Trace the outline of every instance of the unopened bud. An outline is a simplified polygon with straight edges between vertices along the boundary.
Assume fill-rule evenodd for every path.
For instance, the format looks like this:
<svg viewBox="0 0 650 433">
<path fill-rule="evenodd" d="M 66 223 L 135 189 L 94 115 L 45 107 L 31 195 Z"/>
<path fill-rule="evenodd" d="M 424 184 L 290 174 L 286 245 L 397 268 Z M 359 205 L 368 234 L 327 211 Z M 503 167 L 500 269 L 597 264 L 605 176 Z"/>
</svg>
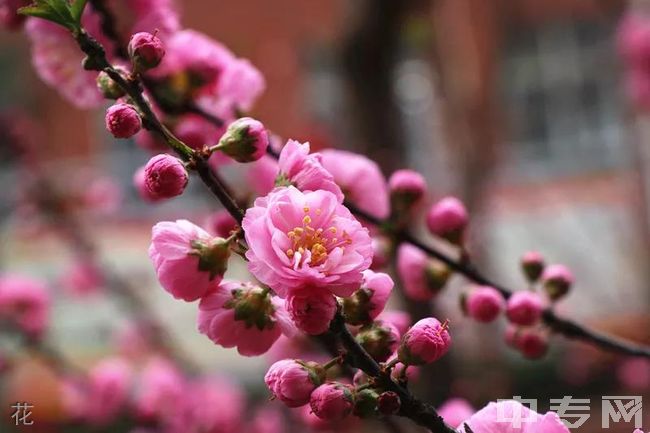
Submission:
<svg viewBox="0 0 650 433">
<path fill-rule="evenodd" d="M 216 149 L 224 153 L 239 162 L 245 163 L 255 161 L 261 158 L 266 152 L 269 143 L 268 134 L 262 123 L 254 119 L 248 117 L 244 117 L 237 120 L 230 124 L 226 132 L 222 137 Z"/>
<path fill-rule="evenodd" d="M 138 112 L 133 106 L 122 103 L 117 103 L 108 108 L 105 118 L 105 124 L 108 131 L 116 138 L 128 138 L 139 132 L 142 126 L 142 121 Z"/>
<path fill-rule="evenodd" d="M 151 198 L 160 199 L 165 199 L 174 197 L 182 194 L 188 183 L 188 174 L 186 169 L 182 162 L 177 158 L 167 154 L 160 154 L 151 158 L 145 167 L 145 186 L 148 191 Z"/>
<path fill-rule="evenodd" d="M 522 270 L 527 280 L 531 283 L 536 282 L 541 276 L 545 266 L 544 260 L 542 255 L 535 251 L 531 251 L 524 254 L 521 259 L 521 264 Z"/>
<path fill-rule="evenodd" d="M 164 46 L 159 38 L 147 32 L 139 32 L 132 35 L 128 45 L 128 53 L 132 60 L 135 70 L 140 71 L 144 71 L 155 67 L 159 65 L 165 53 Z"/>
<path fill-rule="evenodd" d="M 377 404 L 378 410 L 381 414 L 386 415 L 393 415 L 399 412 L 401 405 L 401 401 L 399 396 L 395 392 L 391 391 L 387 391 L 380 394 L 378 400 Z"/>
<path fill-rule="evenodd" d="M 363 418 L 369 418 L 375 416 L 377 412 L 377 406 L 379 395 L 375 390 L 368 388 L 355 392 L 353 415 Z"/>
<path fill-rule="evenodd" d="M 108 99 L 113 99 L 117 100 L 125 95 L 125 91 L 105 72 L 101 71 L 97 76 L 96 80 L 98 88 L 104 97 Z M 124 71 L 120 68 L 118 69 L 116 68 L 120 74 Z"/>
<path fill-rule="evenodd" d="M 545 290 L 551 299 L 555 301 L 565 296 L 569 291 L 574 281 L 574 276 L 569 268 L 560 264 L 555 264 L 547 267 L 544 271 L 541 277 L 544 285 Z"/>
</svg>

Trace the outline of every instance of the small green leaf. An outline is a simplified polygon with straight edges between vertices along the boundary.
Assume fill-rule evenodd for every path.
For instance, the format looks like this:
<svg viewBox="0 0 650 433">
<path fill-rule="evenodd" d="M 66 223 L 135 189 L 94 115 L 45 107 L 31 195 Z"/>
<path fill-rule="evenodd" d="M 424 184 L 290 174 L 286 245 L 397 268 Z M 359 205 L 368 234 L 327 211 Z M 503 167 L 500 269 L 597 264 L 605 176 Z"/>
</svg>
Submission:
<svg viewBox="0 0 650 433">
<path fill-rule="evenodd" d="M 81 18 L 82 15 L 84 10 L 87 3 L 87 0 L 73 0 L 70 6 L 70 8 L 72 15 L 76 22 L 80 24 Z"/>
<path fill-rule="evenodd" d="M 65 27 L 72 31 L 79 29 L 79 23 L 73 16 L 70 5 L 68 4 L 66 0 L 35 0 L 33 4 L 29 6 L 21 8 L 17 11 L 21 14 L 41 18 L 56 23 Z"/>
</svg>

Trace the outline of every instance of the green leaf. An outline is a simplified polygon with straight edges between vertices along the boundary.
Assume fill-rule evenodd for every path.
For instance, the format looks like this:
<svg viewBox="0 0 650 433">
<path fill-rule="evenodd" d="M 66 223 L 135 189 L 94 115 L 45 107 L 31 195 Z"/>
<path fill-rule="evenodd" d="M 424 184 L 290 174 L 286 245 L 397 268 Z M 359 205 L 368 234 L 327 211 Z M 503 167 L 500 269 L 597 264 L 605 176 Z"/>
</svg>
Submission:
<svg viewBox="0 0 650 433">
<path fill-rule="evenodd" d="M 17 11 L 21 14 L 41 18 L 56 23 L 65 27 L 72 31 L 78 30 L 80 27 L 78 20 L 73 15 L 72 9 L 66 0 L 35 0 L 33 4 L 29 6 L 21 8 Z M 83 5 L 81 5 L 81 10 L 83 10 Z"/>
<path fill-rule="evenodd" d="M 70 6 L 70 8 L 72 15 L 76 22 L 76 23 L 80 24 L 81 18 L 82 15 L 84 10 L 87 3 L 87 0 L 73 0 Z"/>
</svg>

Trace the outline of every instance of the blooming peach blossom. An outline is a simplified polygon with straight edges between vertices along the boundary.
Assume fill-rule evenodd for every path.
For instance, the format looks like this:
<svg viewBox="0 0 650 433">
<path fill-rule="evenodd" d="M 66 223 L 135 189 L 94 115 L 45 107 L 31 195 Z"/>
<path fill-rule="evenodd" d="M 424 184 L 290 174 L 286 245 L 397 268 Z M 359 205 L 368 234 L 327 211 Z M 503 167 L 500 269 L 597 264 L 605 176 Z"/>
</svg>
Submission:
<svg viewBox="0 0 650 433">
<path fill-rule="evenodd" d="M 267 196 L 256 200 L 253 207 L 247 210 L 242 224 L 249 249 L 246 256 L 249 261 L 249 269 L 260 281 L 269 286 L 280 296 L 285 297 L 292 291 L 312 287 L 328 288 L 336 296 L 349 296 L 360 286 L 363 277 L 362 272 L 368 268 L 372 259 L 372 244 L 368 232 L 338 200 L 334 194 L 325 190 L 302 192 L 291 186 L 274 190 Z"/>
</svg>

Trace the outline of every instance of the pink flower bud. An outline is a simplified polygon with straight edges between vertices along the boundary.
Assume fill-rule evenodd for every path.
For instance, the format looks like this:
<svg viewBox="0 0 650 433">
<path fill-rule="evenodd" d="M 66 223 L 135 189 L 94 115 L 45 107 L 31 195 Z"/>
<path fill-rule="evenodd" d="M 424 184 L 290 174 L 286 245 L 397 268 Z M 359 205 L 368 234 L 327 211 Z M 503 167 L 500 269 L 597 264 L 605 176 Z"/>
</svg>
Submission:
<svg viewBox="0 0 650 433">
<path fill-rule="evenodd" d="M 535 324 L 540 320 L 544 306 L 542 298 L 536 293 L 528 291 L 515 292 L 507 301 L 507 307 L 506 311 L 508 320 L 514 324 L 522 326 L 529 326 Z"/>
<path fill-rule="evenodd" d="M 352 388 L 348 385 L 334 382 L 324 384 L 315 389 L 311 395 L 310 406 L 313 412 L 318 418 L 329 421 L 339 421 L 349 416 L 353 408 L 354 402 Z"/>
<path fill-rule="evenodd" d="M 394 172 L 390 177 L 388 183 L 393 213 L 397 215 L 403 215 L 409 212 L 414 206 L 420 202 L 426 193 L 427 188 L 425 179 L 418 172 L 407 169 L 402 169 Z"/>
<path fill-rule="evenodd" d="M 123 103 L 116 103 L 107 109 L 105 120 L 107 130 L 116 138 L 128 138 L 139 132 L 142 126 L 142 122 L 139 114 L 133 106 Z"/>
<path fill-rule="evenodd" d="M 433 362 L 439 359 L 448 351 L 451 344 L 451 338 L 448 330 L 448 326 L 447 322 L 443 323 L 432 317 L 420 320 L 411 327 L 403 337 L 401 344 L 398 350 L 398 358 L 404 365 L 421 365 Z"/>
<path fill-rule="evenodd" d="M 389 322 L 397 328 L 401 335 L 405 334 L 411 325 L 412 321 L 411 317 L 408 313 L 404 311 L 394 310 L 386 310 L 380 314 L 379 319 L 385 322 Z"/>
<path fill-rule="evenodd" d="M 522 270 L 528 281 L 532 283 L 537 281 L 541 275 L 544 270 L 545 265 L 543 256 L 539 253 L 535 251 L 529 251 L 522 256 L 521 260 L 521 264 Z"/>
<path fill-rule="evenodd" d="M 208 292 L 218 286 L 227 267 L 227 262 L 230 252 L 228 243 L 224 239 L 214 238 L 202 229 L 186 220 L 179 220 L 175 222 L 161 222 L 155 225 L 152 230 L 152 242 L 149 249 L 149 256 L 154 265 L 159 280 L 164 289 L 178 299 L 193 301 L 205 296 Z"/>
<path fill-rule="evenodd" d="M 347 323 L 354 325 L 368 324 L 374 320 L 383 310 L 389 298 L 394 285 L 393 281 L 389 275 L 384 273 L 376 273 L 370 270 L 363 271 L 364 279 L 360 288 L 350 297 L 343 299 L 343 313 Z"/>
<path fill-rule="evenodd" d="M 255 161 L 265 155 L 269 142 L 268 134 L 262 123 L 254 119 L 248 117 L 244 117 L 237 120 L 230 124 L 226 132 L 221 138 L 219 142 L 218 149 L 219 150 L 237 161 L 243 163 Z"/>
<path fill-rule="evenodd" d="M 294 292 L 288 296 L 286 302 L 286 307 L 291 318 L 299 329 L 310 335 L 318 335 L 327 331 L 330 323 L 334 317 L 337 307 L 336 298 L 329 291 L 324 289 L 311 288 Z"/>
<path fill-rule="evenodd" d="M 528 329 L 522 329 L 518 334 L 516 338 L 516 347 L 519 349 L 523 356 L 529 359 L 538 359 L 543 357 L 548 351 L 548 338 L 546 334 L 536 329 L 526 328 Z"/>
<path fill-rule="evenodd" d="M 308 363 L 298 360 L 292 360 L 286 359 L 274 363 L 269 369 L 264 378 L 266 385 L 274 396 L 279 399 L 289 407 L 294 408 L 303 406 L 309 403 L 311 394 L 324 380 L 325 371 L 317 364 L 313 363 Z"/>
<path fill-rule="evenodd" d="M 463 235 L 469 219 L 467 211 L 463 203 L 458 199 L 454 197 L 446 197 L 431 206 L 427 214 L 426 221 L 428 229 L 432 234 L 443 238 L 455 244 L 462 244 Z"/>
<path fill-rule="evenodd" d="M 483 322 L 490 322 L 496 319 L 505 306 L 505 300 L 499 291 L 492 287 L 486 286 L 480 286 L 471 291 L 466 300 L 466 307 L 468 315 L 478 321 Z"/>
<path fill-rule="evenodd" d="M 541 277 L 544 285 L 544 289 L 552 300 L 558 300 L 567 294 L 574 282 L 574 277 L 570 269 L 564 265 L 560 264 L 555 264 L 547 267 L 544 271 Z"/>
<path fill-rule="evenodd" d="M 429 259 L 426 254 L 416 247 L 406 243 L 402 243 L 397 250 L 397 272 L 404 285 L 404 292 L 408 298 L 418 301 L 426 301 L 430 299 L 440 291 L 446 284 L 451 274 L 449 268 L 442 263 L 436 260 Z"/>
<path fill-rule="evenodd" d="M 395 392 L 391 391 L 387 391 L 380 394 L 378 400 L 377 404 L 377 408 L 380 413 L 384 415 L 393 415 L 399 412 L 401 405 L 401 401 L 399 396 Z"/>
<path fill-rule="evenodd" d="M 145 167 L 145 186 L 151 197 L 158 199 L 165 199 L 174 197 L 182 194 L 188 183 L 189 175 L 183 163 L 177 158 L 167 154 L 160 154 L 151 158 L 147 163 Z"/>
<path fill-rule="evenodd" d="M 363 348 L 378 362 L 383 362 L 390 358 L 397 348 L 399 344 L 400 334 L 396 327 L 388 322 L 378 321 L 370 325 L 362 327 L 356 337 L 356 339 Z"/>
<path fill-rule="evenodd" d="M 398 362 L 391 371 L 391 375 L 392 379 L 399 382 L 401 381 L 405 381 L 407 382 L 418 379 L 420 375 L 420 371 L 421 367 L 413 365 L 406 365 L 400 362 Z M 394 356 L 387 361 L 390 362 L 396 357 Z"/>
<path fill-rule="evenodd" d="M 146 181 L 145 166 L 142 166 L 135 171 L 133 178 L 133 182 L 134 186 L 140 197 L 144 200 L 148 202 L 154 202 L 160 200 L 160 198 L 152 194 L 146 185 Z"/>
<path fill-rule="evenodd" d="M 165 50 L 161 40 L 156 36 L 146 32 L 139 32 L 132 35 L 128 45 L 128 52 L 137 71 L 144 71 L 158 66 L 162 60 L 165 54 Z"/>
</svg>

